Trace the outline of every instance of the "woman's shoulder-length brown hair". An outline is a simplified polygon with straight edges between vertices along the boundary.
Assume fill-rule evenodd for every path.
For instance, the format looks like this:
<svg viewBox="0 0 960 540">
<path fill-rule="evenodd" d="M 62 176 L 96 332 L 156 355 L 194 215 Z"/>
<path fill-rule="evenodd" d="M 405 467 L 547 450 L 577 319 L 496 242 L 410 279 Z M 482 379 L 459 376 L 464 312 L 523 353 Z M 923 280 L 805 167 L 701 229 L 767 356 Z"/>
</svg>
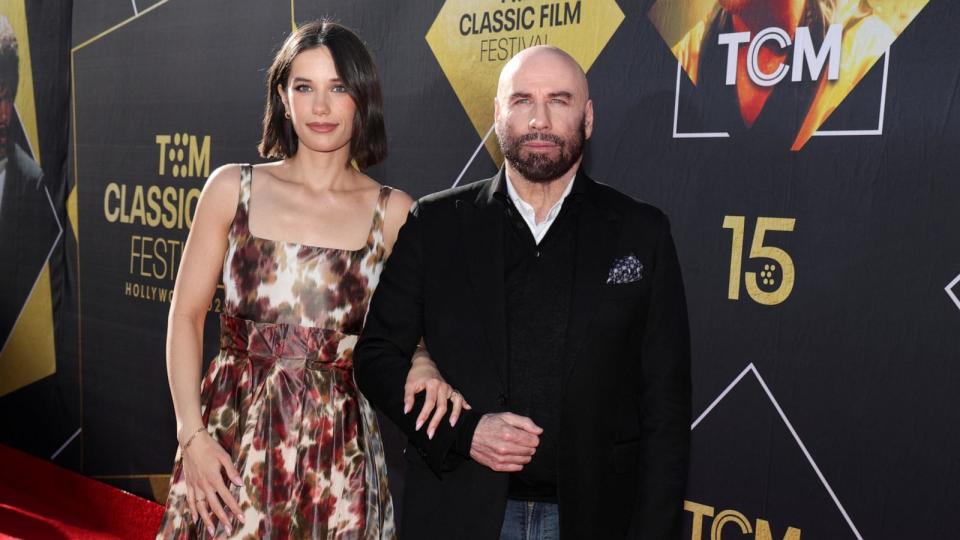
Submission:
<svg viewBox="0 0 960 540">
<path fill-rule="evenodd" d="M 296 154 L 299 142 L 290 120 L 285 117 L 285 111 L 278 87 L 286 88 L 293 59 L 303 51 L 319 47 L 327 47 L 332 55 L 338 76 L 356 105 L 350 149 L 350 156 L 361 170 L 383 161 L 387 154 L 386 134 L 383 115 L 382 94 L 375 65 L 366 47 L 356 34 L 342 25 L 325 20 L 317 20 L 304 25 L 289 36 L 277 54 L 268 71 L 266 85 L 266 103 L 263 121 L 263 134 L 258 149 L 261 156 L 268 159 L 282 159 Z"/>
</svg>

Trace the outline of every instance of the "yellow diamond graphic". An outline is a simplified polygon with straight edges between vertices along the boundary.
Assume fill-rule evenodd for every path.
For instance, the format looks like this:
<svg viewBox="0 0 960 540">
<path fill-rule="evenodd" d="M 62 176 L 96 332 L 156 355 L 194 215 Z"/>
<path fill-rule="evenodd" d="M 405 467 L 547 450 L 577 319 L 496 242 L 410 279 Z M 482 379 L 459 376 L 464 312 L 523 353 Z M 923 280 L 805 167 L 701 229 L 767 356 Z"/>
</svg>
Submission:
<svg viewBox="0 0 960 540">
<path fill-rule="evenodd" d="M 827 24 L 842 26 L 839 77 L 834 81 L 822 76 L 817 92 L 792 145 L 794 151 L 802 148 L 884 54 L 930 0 L 873 0 L 868 4 L 859 0 L 806 0 L 801 2 L 810 21 L 820 18 Z M 657 0 L 647 15 L 676 57 L 693 83 L 698 85 L 702 57 L 707 48 L 717 46 L 718 33 L 724 34 L 735 31 L 721 29 L 724 23 L 737 17 L 736 9 L 758 9 L 766 3 L 761 0 L 730 2 L 711 0 Z M 773 10 L 782 3 L 768 3 L 766 9 Z M 728 61 L 725 48 L 720 61 Z M 769 13 L 771 20 L 778 20 L 778 14 Z M 758 28 L 753 35 L 763 30 Z M 789 80 L 780 84 L 791 84 Z"/>
<path fill-rule="evenodd" d="M 446 0 L 426 36 L 426 40 L 480 137 L 488 135 L 493 124 L 493 102 L 500 70 L 506 62 L 522 49 L 538 45 L 553 45 L 567 51 L 587 72 L 623 20 L 624 14 L 614 0 L 579 0 L 569 1 L 519 0 L 508 2 L 498 0 Z M 501 163 L 502 159 L 495 137 L 489 136 L 485 146 L 496 163 Z"/>
</svg>

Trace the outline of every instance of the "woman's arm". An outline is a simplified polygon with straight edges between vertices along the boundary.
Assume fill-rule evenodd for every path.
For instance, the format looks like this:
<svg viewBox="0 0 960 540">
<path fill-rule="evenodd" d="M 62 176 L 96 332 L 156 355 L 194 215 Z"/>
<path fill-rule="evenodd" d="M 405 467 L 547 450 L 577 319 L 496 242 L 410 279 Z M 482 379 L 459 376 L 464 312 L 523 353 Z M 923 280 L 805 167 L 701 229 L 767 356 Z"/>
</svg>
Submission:
<svg viewBox="0 0 960 540">
<path fill-rule="evenodd" d="M 463 409 L 471 409 L 465 398 L 445 381 L 435 363 L 430 356 L 422 339 L 411 359 L 411 365 L 404 388 L 404 413 L 407 414 L 413 409 L 416 393 L 425 392 L 425 401 L 415 425 L 418 431 L 428 420 L 427 433 L 431 439 L 447 411 L 449 402 L 450 415 L 449 420 L 451 427 L 455 425 Z M 406 221 L 413 202 L 412 198 L 402 191 L 394 190 L 388 205 L 384 225 L 384 240 L 388 254 L 392 249 L 400 229 Z"/>
<path fill-rule="evenodd" d="M 238 486 L 242 482 L 228 455 L 208 434 L 201 417 L 200 388 L 204 320 L 218 283 L 228 242 L 228 232 L 236 211 L 240 188 L 240 167 L 235 165 L 220 167 L 211 174 L 198 201 L 192 225 L 182 256 L 169 312 L 166 349 L 168 378 L 177 420 L 177 437 L 181 447 L 186 447 L 181 453 L 187 488 L 187 501 L 194 518 L 202 517 L 212 536 L 214 528 L 211 510 L 230 532 L 229 520 L 218 498 L 242 521 L 242 512 L 220 477 L 221 467 Z"/>
<path fill-rule="evenodd" d="M 204 426 L 200 413 L 199 391 L 202 360 L 202 341 L 204 321 L 218 283 L 228 242 L 228 230 L 233 219 L 239 194 L 239 166 L 226 166 L 215 170 L 208 180 L 198 201 L 191 229 L 182 255 L 168 317 L 166 356 L 168 375 L 177 421 L 177 437 L 181 444 L 198 429 Z"/>
<path fill-rule="evenodd" d="M 472 408 L 460 392 L 455 389 L 443 378 L 424 345 L 422 340 L 413 356 L 404 388 L 404 413 L 407 414 L 414 407 L 415 397 L 418 392 L 425 391 L 425 400 L 416 424 L 417 431 L 429 420 L 427 431 L 428 436 L 431 440 L 437 428 L 448 410 L 448 400 L 450 413 L 449 422 L 451 426 L 455 426 L 463 409 L 468 409 Z"/>
</svg>

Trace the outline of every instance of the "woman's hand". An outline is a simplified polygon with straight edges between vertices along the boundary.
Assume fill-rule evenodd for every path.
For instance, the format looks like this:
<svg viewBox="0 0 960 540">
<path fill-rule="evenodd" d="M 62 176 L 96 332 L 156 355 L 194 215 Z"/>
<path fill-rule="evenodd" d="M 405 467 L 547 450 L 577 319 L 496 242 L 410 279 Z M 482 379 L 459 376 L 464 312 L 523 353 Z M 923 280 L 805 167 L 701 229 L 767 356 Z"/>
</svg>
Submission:
<svg viewBox="0 0 960 540">
<path fill-rule="evenodd" d="M 428 436 L 431 440 L 448 409 L 448 400 L 451 404 L 450 408 L 451 412 L 449 420 L 451 427 L 455 425 L 463 409 L 472 409 L 464 397 L 444 380 L 436 366 L 428 356 L 419 352 L 413 357 L 412 365 L 407 377 L 404 389 L 404 414 L 410 413 L 414 405 L 415 395 L 420 392 L 426 391 L 425 401 L 416 423 L 417 431 L 430 419 L 427 429 Z M 431 420 L 431 411 L 433 415 Z"/>
<path fill-rule="evenodd" d="M 204 429 L 196 434 L 182 453 L 182 461 L 186 484 L 188 505 L 194 520 L 201 518 L 211 536 L 215 534 L 214 515 L 223 524 L 228 534 L 232 534 L 229 516 L 224 508 L 224 504 L 242 524 L 244 521 L 243 514 L 238 504 L 224 483 L 222 470 L 236 486 L 242 486 L 243 482 L 227 453 Z"/>
</svg>

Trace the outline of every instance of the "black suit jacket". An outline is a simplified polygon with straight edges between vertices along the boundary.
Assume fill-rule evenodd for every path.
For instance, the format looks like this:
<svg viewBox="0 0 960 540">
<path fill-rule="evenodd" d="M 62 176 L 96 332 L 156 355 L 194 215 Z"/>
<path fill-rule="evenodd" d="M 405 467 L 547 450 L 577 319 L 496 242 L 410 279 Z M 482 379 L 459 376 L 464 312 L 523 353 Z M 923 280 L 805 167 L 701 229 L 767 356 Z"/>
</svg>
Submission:
<svg viewBox="0 0 960 540">
<path fill-rule="evenodd" d="M 580 171 L 576 181 L 584 183 L 578 218 L 574 284 L 564 357 L 560 419 L 558 492 L 562 538 L 678 538 L 688 460 L 690 413 L 689 334 L 681 275 L 667 219 L 661 211 L 593 181 Z M 354 359 L 356 380 L 362 392 L 409 436 L 403 510 L 404 538 L 498 539 L 507 497 L 508 477 L 450 451 L 459 430 L 444 422 L 432 440 L 414 429 L 415 413 L 402 414 L 403 388 L 412 353 L 422 335 L 443 376 L 471 402 L 475 414 L 509 411 L 503 256 L 503 206 L 492 198 L 504 176 L 502 171 L 496 177 L 420 199 L 400 234 L 376 289 Z M 632 254 L 644 264 L 641 280 L 625 284 L 607 284 L 608 273 L 615 260 Z"/>
<path fill-rule="evenodd" d="M 60 231 L 55 213 L 48 198 L 41 170 L 30 156 L 16 144 L 10 144 L 3 194 L 0 200 L 0 279 L 5 283 L 0 293 L 0 347 L 5 343 L 52 249 Z"/>
</svg>

